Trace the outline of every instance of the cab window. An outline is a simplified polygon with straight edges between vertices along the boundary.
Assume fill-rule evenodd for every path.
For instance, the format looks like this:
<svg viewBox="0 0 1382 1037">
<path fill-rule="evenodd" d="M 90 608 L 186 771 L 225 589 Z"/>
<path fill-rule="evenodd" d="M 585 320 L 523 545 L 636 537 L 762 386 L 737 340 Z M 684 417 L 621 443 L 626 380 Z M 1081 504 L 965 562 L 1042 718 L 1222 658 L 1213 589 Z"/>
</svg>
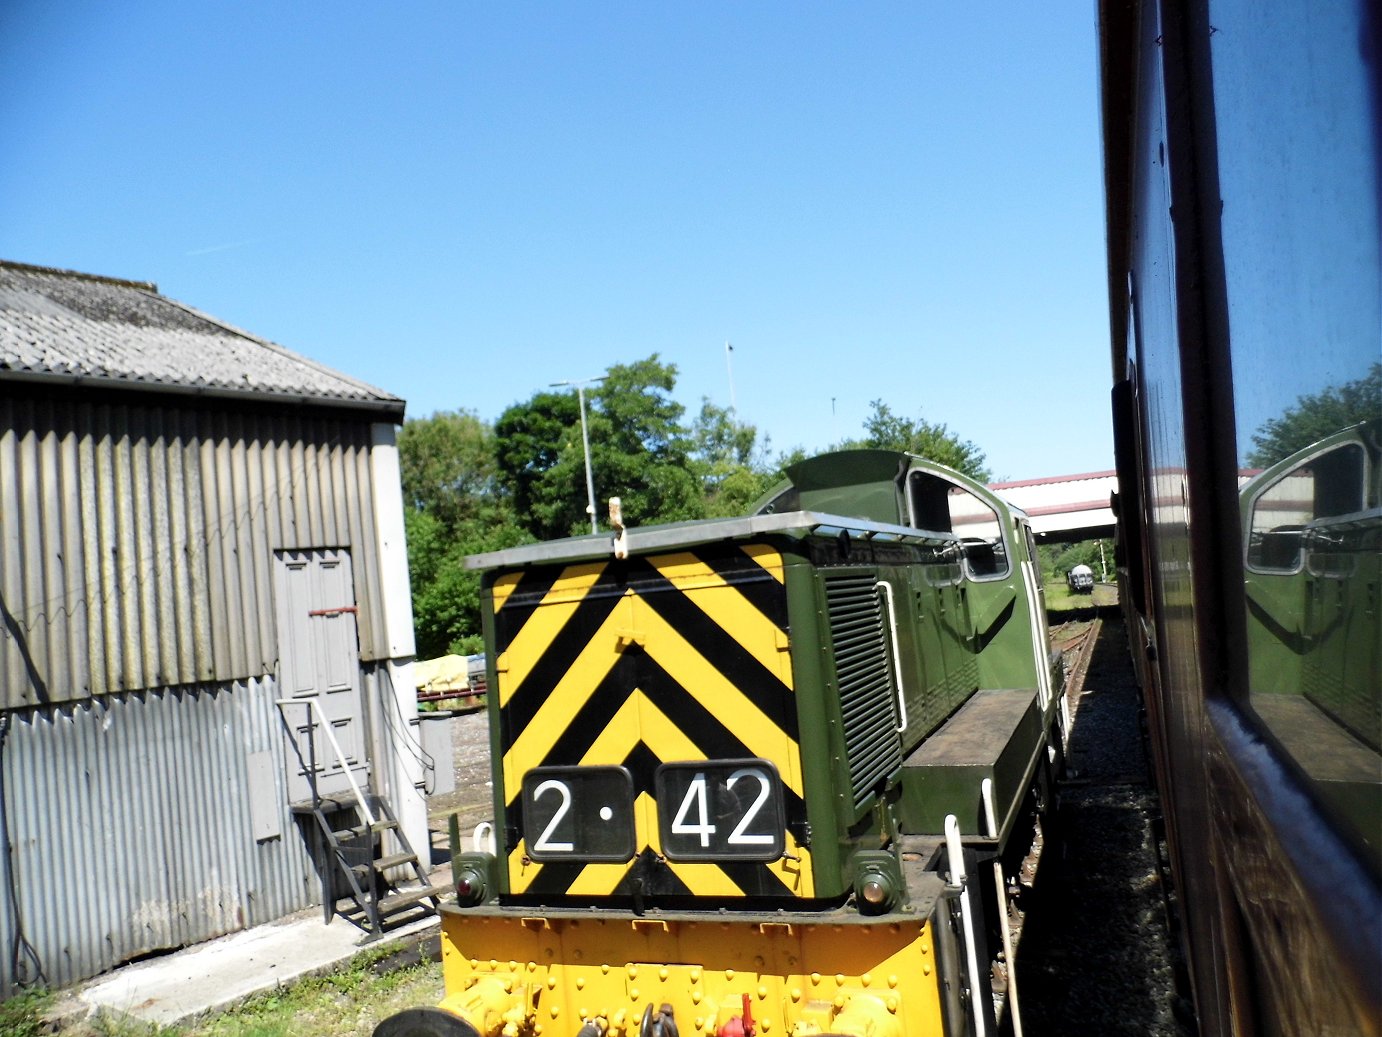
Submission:
<svg viewBox="0 0 1382 1037">
<path fill-rule="evenodd" d="M 913 471 L 908 478 L 908 501 L 912 525 L 917 528 L 953 533 L 960 538 L 964 551 L 964 565 L 970 578 L 978 580 L 1002 578 L 1010 573 L 1010 563 L 1000 517 L 994 508 L 971 491 L 931 472 Z"/>
</svg>

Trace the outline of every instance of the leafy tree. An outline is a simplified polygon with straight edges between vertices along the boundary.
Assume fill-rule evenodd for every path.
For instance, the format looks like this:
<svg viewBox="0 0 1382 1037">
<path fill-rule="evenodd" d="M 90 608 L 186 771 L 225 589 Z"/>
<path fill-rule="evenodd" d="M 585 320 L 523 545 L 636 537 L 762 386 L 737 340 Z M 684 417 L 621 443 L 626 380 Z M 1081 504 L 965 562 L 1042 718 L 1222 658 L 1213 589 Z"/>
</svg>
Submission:
<svg viewBox="0 0 1382 1037">
<path fill-rule="evenodd" d="M 701 485 L 705 516 L 710 517 L 728 517 L 746 514 L 750 506 L 777 478 L 777 473 L 761 459 L 756 427 L 738 422 L 732 411 L 715 405 L 707 398 L 703 398 L 700 411 L 691 428 L 692 460 Z"/>
<path fill-rule="evenodd" d="M 463 563 L 467 554 L 513 546 L 529 539 L 514 519 L 512 504 L 499 485 L 494 430 L 471 412 L 444 412 L 405 423 L 398 440 L 417 650 L 423 659 L 453 652 L 479 651 L 479 574 L 465 569 Z"/>
<path fill-rule="evenodd" d="M 496 454 L 500 483 L 511 496 L 517 520 L 538 539 L 550 539 L 589 529 L 585 509 L 587 498 L 578 398 L 574 393 L 541 391 L 525 403 L 510 405 L 494 425 L 499 446 Z"/>
<path fill-rule="evenodd" d="M 586 391 L 587 424 L 598 520 L 605 525 L 603 511 L 608 497 L 620 496 L 625 522 L 634 525 L 694 518 L 703 513 L 700 490 L 690 467 L 691 440 L 681 423 L 684 408 L 671 398 L 676 376 L 676 365 L 662 363 L 655 354 L 634 364 L 610 366 L 602 380 Z M 499 441 L 498 460 L 501 484 L 512 494 L 515 510 L 526 530 L 539 539 L 556 538 L 588 531 L 587 493 L 577 394 L 543 391 L 505 410 L 495 425 Z"/>
<path fill-rule="evenodd" d="M 1264 468 L 1334 433 L 1363 421 L 1382 419 L 1382 361 L 1377 361 L 1364 377 L 1309 395 L 1303 395 L 1279 417 L 1267 421 L 1251 436 L 1255 448 L 1245 457 L 1248 466 Z"/>
<path fill-rule="evenodd" d="M 985 454 L 973 443 L 960 438 L 949 431 L 946 425 L 929 422 L 922 418 L 910 419 L 893 413 L 889 406 L 880 400 L 871 402 L 872 412 L 865 421 L 865 435 L 863 439 L 848 442 L 842 446 L 875 448 L 904 451 L 945 465 L 981 482 L 991 481 L 991 474 L 985 465 Z"/>
<path fill-rule="evenodd" d="M 595 389 L 592 436 L 599 436 L 601 448 L 598 452 L 592 439 L 592 457 L 597 458 L 597 488 L 604 486 L 603 497 L 620 496 L 625 520 L 631 526 L 696 518 L 702 514 L 701 494 L 690 464 L 691 441 L 682 423 L 685 407 L 671 399 L 678 368 L 672 364 L 662 364 L 657 354 L 628 365 L 612 365 L 602 383 Z"/>
<path fill-rule="evenodd" d="M 493 430 L 471 411 L 434 413 L 430 418 L 410 420 L 402 427 L 398 442 L 401 477 L 408 504 L 417 510 L 427 512 L 449 528 L 476 517 L 487 506 L 495 503 L 498 489 Z"/>
<path fill-rule="evenodd" d="M 444 412 L 406 423 L 399 439 L 418 653 L 424 657 L 480 649 L 479 575 L 463 568 L 466 555 L 585 532 L 590 528 L 578 394 L 544 389 L 506 409 L 492 427 L 471 412 Z M 633 363 L 612 365 L 584 394 L 598 522 L 606 527 L 605 501 L 620 496 L 625 522 L 634 525 L 746 514 L 751 504 L 782 477 L 783 469 L 806 456 L 800 447 L 767 462 L 767 440 L 728 410 L 705 400 L 688 428 L 683 407 L 672 399 L 678 369 L 655 354 Z M 937 460 L 986 481 L 983 453 L 942 426 L 898 416 L 876 400 L 861 439 L 842 444 L 904 450 Z"/>
<path fill-rule="evenodd" d="M 414 606 L 415 639 L 419 658 L 430 658 L 451 653 L 471 654 L 482 650 L 480 619 L 480 574 L 463 566 L 468 555 L 515 546 L 531 539 L 517 524 L 510 522 L 468 523 L 453 537 L 448 537 L 434 518 L 426 512 L 410 510 L 406 515 Z"/>
</svg>

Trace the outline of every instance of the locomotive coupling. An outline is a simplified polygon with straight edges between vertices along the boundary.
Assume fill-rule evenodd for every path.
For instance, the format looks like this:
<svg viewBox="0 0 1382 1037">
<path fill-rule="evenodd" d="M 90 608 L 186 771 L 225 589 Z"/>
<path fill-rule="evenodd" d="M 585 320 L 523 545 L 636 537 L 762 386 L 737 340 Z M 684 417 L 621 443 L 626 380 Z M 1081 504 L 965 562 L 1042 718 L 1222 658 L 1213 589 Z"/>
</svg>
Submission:
<svg viewBox="0 0 1382 1037">
<path fill-rule="evenodd" d="M 516 983 L 509 976 L 481 977 L 465 990 L 446 996 L 438 1007 L 457 1016 L 473 1026 L 476 1032 L 487 1037 L 510 1037 L 529 1032 L 532 1015 L 533 992 L 526 985 Z"/>
</svg>

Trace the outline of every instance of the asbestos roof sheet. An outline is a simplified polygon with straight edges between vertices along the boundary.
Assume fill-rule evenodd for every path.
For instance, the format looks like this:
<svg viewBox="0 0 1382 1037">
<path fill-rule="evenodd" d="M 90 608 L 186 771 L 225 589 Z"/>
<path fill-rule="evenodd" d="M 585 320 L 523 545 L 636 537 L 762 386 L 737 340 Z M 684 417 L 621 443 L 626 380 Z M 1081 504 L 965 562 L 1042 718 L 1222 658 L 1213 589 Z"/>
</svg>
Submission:
<svg viewBox="0 0 1382 1037">
<path fill-rule="evenodd" d="M 405 401 L 159 294 L 155 285 L 0 261 L 0 379 L 95 385 L 114 389 L 153 390 L 199 395 L 256 397 L 313 405 L 363 407 L 401 422 Z"/>
</svg>

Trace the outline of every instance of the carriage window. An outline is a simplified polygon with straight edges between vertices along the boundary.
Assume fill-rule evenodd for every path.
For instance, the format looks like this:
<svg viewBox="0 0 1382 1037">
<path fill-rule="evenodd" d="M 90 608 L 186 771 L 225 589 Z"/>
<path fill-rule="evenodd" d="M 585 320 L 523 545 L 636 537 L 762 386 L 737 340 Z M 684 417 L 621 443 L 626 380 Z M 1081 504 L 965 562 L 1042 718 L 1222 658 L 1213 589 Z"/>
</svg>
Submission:
<svg viewBox="0 0 1382 1037">
<path fill-rule="evenodd" d="M 917 528 L 954 533 L 960 538 L 964 548 L 965 566 L 972 579 L 996 579 L 1008 575 L 1010 568 L 1000 517 L 990 505 L 970 491 L 936 475 L 923 471 L 913 471 L 908 477 L 908 493 L 912 525 Z"/>
<path fill-rule="evenodd" d="M 1241 549 L 1234 554 L 1244 593 L 1249 675 L 1242 703 L 1279 750 L 1289 755 L 1343 831 L 1382 869 L 1382 648 L 1376 600 L 1382 558 L 1377 546 L 1382 519 L 1376 475 L 1382 463 L 1382 310 L 1377 131 L 1381 100 L 1375 63 L 1359 60 L 1358 12 L 1368 5 L 1333 4 L 1265 5 L 1243 0 L 1211 0 L 1209 13 L 1220 240 L 1240 473 Z"/>
</svg>

